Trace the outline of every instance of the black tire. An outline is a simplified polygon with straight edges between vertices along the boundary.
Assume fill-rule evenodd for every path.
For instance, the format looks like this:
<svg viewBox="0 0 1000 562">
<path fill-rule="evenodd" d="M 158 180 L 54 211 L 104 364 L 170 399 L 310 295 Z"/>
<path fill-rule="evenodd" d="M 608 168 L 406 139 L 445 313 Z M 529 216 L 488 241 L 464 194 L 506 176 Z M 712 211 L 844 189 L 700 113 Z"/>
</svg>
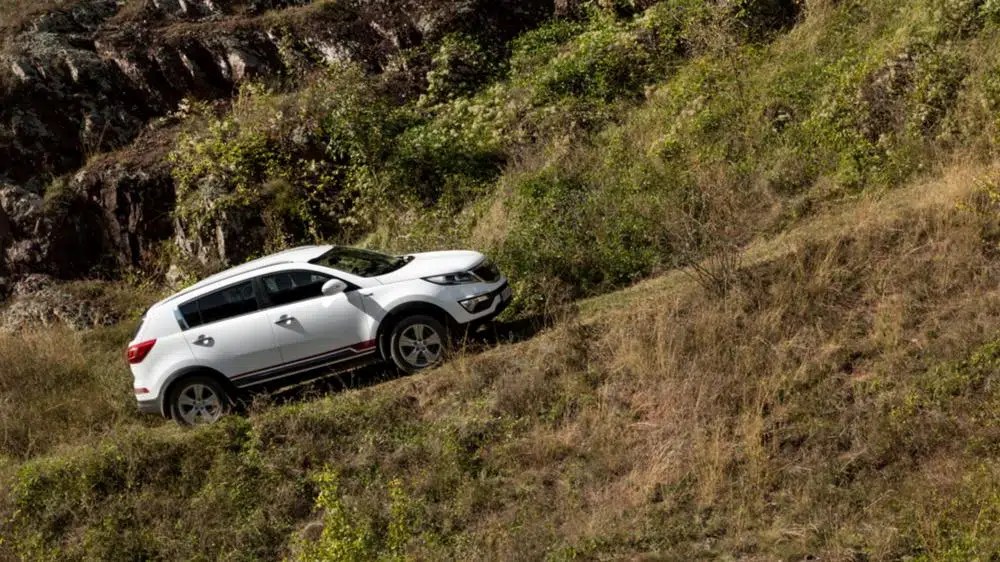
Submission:
<svg viewBox="0 0 1000 562">
<path fill-rule="evenodd" d="M 433 317 L 424 315 L 416 315 L 405 318 L 396 324 L 391 331 L 389 344 L 390 356 L 396 367 L 405 373 L 413 373 L 440 364 L 448 352 L 450 345 L 448 331 L 442 323 Z"/>
<path fill-rule="evenodd" d="M 215 378 L 208 376 L 197 375 L 184 378 L 172 385 L 168 398 L 169 412 L 172 419 L 182 426 L 202 425 L 214 423 L 230 412 L 233 406 L 232 399 L 221 384 Z"/>
</svg>

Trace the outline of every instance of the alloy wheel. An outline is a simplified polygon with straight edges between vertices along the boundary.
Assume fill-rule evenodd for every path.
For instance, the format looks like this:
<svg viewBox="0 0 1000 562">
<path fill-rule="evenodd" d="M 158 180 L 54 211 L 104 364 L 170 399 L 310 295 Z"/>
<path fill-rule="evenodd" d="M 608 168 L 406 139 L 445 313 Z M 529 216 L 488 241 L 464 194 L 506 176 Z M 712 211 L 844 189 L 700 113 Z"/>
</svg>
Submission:
<svg viewBox="0 0 1000 562">
<path fill-rule="evenodd" d="M 399 337 L 399 349 L 405 361 L 415 368 L 423 368 L 434 364 L 441 358 L 444 350 L 443 341 L 441 337 L 434 328 L 426 324 L 418 323 L 407 327 Z"/>
<path fill-rule="evenodd" d="M 193 425 L 207 424 L 212 423 L 221 418 L 224 413 L 223 403 L 221 398 L 213 388 L 204 384 L 196 383 L 183 388 L 177 397 L 177 406 L 180 416 L 186 424 Z"/>
</svg>

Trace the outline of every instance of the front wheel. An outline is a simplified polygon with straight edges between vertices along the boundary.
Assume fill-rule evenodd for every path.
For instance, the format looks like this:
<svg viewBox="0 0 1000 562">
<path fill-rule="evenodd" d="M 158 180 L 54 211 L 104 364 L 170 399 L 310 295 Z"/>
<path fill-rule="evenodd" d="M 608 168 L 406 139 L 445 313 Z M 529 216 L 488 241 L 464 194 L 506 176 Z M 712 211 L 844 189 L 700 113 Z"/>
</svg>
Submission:
<svg viewBox="0 0 1000 562">
<path fill-rule="evenodd" d="M 447 331 L 441 323 L 433 317 L 420 315 L 406 318 L 400 322 L 393 328 L 390 339 L 390 354 L 393 362 L 402 372 L 413 373 L 437 365 L 442 361 L 448 349 Z"/>
<path fill-rule="evenodd" d="M 231 407 L 230 399 L 220 384 L 214 378 L 203 376 L 194 376 L 180 380 L 170 392 L 169 404 L 171 417 L 179 424 L 189 426 L 209 424 L 217 421 L 227 413 Z"/>
</svg>

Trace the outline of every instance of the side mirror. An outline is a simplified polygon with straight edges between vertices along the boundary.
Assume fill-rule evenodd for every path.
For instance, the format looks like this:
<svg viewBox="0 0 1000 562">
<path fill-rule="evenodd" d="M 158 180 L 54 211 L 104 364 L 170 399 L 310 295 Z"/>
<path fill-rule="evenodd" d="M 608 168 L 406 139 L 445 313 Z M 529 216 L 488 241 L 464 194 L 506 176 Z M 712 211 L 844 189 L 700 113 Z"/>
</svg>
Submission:
<svg viewBox="0 0 1000 562">
<path fill-rule="evenodd" d="M 344 292 L 347 288 L 347 284 L 339 279 L 331 279 L 322 285 L 321 291 L 324 296 L 331 296 Z"/>
</svg>

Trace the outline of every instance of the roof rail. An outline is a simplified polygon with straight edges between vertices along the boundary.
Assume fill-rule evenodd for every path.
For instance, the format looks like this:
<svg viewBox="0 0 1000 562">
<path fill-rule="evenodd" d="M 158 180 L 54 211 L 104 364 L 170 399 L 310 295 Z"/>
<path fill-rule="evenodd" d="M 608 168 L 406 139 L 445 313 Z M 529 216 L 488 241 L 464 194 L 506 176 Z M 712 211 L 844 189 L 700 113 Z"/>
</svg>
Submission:
<svg viewBox="0 0 1000 562">
<path fill-rule="evenodd" d="M 163 300 L 159 304 L 165 304 L 210 285 L 220 283 L 235 277 L 258 270 L 278 265 L 297 263 L 295 260 L 281 260 L 277 261 L 271 261 L 254 267 L 242 268 L 245 266 L 237 266 L 208 277 L 181 291 Z"/>
</svg>

